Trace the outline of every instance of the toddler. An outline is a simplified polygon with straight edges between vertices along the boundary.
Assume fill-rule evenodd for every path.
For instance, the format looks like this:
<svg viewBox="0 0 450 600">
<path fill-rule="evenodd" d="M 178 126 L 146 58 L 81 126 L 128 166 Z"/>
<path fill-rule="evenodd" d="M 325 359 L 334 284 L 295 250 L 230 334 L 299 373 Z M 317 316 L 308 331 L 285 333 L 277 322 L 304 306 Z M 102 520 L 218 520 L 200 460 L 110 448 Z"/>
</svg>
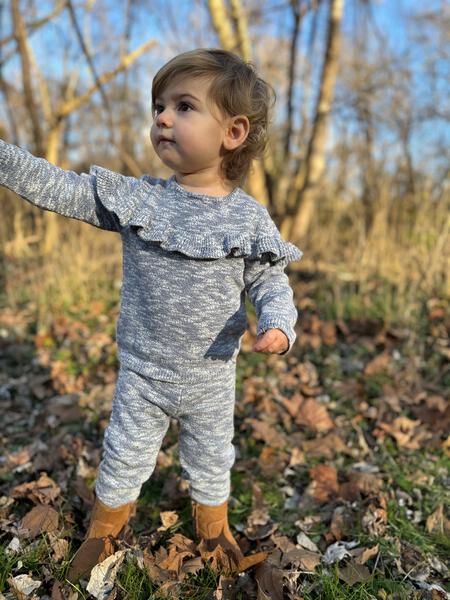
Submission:
<svg viewBox="0 0 450 600">
<path fill-rule="evenodd" d="M 239 570 L 264 559 L 264 552 L 245 558 L 229 528 L 227 516 L 231 469 L 236 455 L 233 447 L 236 362 L 242 337 L 248 325 L 245 308 L 246 293 L 254 306 L 258 321 L 255 351 L 287 355 L 297 337 L 294 328 L 298 316 L 285 268 L 289 262 L 301 259 L 302 251 L 283 239 L 265 207 L 240 188 L 253 159 L 263 154 L 271 95 L 269 86 L 256 73 L 253 67 L 232 53 L 216 49 L 199 49 L 176 56 L 158 71 L 152 85 L 153 122 L 150 137 L 157 156 L 174 172 L 167 180 L 144 175 L 136 179 L 93 165 L 88 174 L 63 170 L 15 146 L 0 141 L 0 183 L 39 207 L 121 234 L 123 248 L 123 278 L 120 313 L 116 333 L 120 365 L 110 421 L 105 433 L 102 458 L 95 487 L 95 500 L 87 536 L 73 559 L 68 577 L 72 581 L 89 576 L 92 567 L 114 552 L 114 542 L 132 515 L 142 485 L 152 474 L 161 444 L 172 417 L 180 422 L 179 453 L 184 478 L 188 481 L 196 534 L 205 549 L 213 550 L 219 543 Z"/>
</svg>

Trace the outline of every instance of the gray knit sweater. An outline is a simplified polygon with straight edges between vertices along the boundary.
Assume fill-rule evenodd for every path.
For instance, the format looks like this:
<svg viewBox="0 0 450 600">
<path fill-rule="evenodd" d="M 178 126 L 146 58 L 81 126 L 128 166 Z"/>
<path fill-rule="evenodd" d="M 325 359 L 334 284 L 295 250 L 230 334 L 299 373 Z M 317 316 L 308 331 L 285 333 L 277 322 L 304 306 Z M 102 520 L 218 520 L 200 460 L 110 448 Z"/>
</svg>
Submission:
<svg viewBox="0 0 450 600">
<path fill-rule="evenodd" d="M 255 309 L 258 321 L 257 335 L 271 328 L 280 328 L 289 338 L 289 353 L 296 338 L 295 326 L 298 315 L 288 277 L 284 271 L 287 263 L 301 259 L 302 252 L 294 245 L 281 239 L 278 229 L 264 206 L 238 187 L 225 197 L 216 197 L 189 192 L 177 183 L 173 176 L 166 180 L 144 175 L 138 178 L 122 175 L 98 166 L 91 166 L 89 174 L 64 170 L 15 146 L 0 140 L 0 183 L 35 205 L 107 230 L 120 233 L 123 247 L 123 277 L 120 312 L 116 334 L 120 362 L 147 376 L 168 381 L 195 381 L 205 376 L 205 369 L 213 371 L 235 362 L 248 323 L 245 307 L 246 292 Z"/>
</svg>

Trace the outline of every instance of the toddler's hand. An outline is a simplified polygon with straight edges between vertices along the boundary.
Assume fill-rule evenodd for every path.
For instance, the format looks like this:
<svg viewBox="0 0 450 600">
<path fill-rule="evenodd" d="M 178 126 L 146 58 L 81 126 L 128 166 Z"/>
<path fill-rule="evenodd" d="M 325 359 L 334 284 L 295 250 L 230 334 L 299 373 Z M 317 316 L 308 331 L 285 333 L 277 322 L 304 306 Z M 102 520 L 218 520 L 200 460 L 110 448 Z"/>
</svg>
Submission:
<svg viewBox="0 0 450 600">
<path fill-rule="evenodd" d="M 252 350 L 258 352 L 276 353 L 278 354 L 287 350 L 289 346 L 289 341 L 285 333 L 280 329 L 274 328 L 266 331 L 258 336 Z"/>
</svg>

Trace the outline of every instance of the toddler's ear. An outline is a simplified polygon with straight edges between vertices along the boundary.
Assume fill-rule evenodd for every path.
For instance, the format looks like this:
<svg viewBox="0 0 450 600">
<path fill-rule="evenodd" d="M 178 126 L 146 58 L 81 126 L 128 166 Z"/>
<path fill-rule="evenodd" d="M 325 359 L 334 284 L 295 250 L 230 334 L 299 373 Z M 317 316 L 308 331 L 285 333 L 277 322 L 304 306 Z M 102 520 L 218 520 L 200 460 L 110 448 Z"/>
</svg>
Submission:
<svg viewBox="0 0 450 600">
<path fill-rule="evenodd" d="M 239 115 L 234 117 L 231 117 L 228 123 L 223 143 L 226 150 L 233 150 L 240 146 L 244 142 L 248 135 L 250 126 L 247 116 L 243 115 Z"/>
</svg>

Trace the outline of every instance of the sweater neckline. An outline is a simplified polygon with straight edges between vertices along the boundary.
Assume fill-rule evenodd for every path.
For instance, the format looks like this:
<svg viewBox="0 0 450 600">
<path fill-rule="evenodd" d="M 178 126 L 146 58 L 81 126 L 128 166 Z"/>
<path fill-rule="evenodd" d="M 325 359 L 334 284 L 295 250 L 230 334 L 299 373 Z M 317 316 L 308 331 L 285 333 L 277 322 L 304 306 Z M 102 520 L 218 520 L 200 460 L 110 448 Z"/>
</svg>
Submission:
<svg viewBox="0 0 450 600">
<path fill-rule="evenodd" d="M 224 202 L 228 202 L 234 200 L 239 193 L 240 189 L 239 187 L 235 187 L 229 194 L 222 196 L 215 196 L 193 192 L 185 189 L 183 186 L 176 181 L 175 175 L 171 175 L 168 180 L 168 188 L 171 188 L 177 191 L 177 193 L 186 197 L 186 198 L 204 200 L 210 202 L 215 202 L 219 203 Z"/>
</svg>

